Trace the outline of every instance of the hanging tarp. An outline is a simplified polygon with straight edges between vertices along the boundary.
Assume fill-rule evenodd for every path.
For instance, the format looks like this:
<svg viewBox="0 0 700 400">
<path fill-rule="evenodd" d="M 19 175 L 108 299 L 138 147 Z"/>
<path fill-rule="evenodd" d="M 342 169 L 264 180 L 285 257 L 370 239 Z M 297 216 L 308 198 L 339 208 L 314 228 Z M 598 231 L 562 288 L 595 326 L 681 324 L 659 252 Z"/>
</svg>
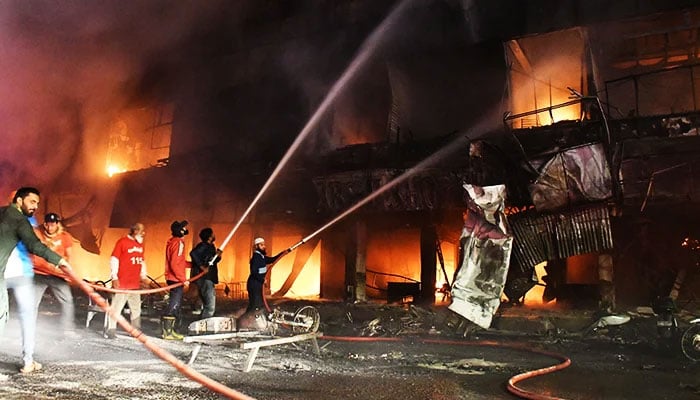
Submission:
<svg viewBox="0 0 700 400">
<path fill-rule="evenodd" d="M 598 143 L 574 148 L 558 153 L 544 165 L 535 183 L 530 186 L 530 192 L 533 203 L 538 211 L 555 210 L 567 206 L 604 200 L 612 197 L 612 182 L 610 172 L 602 144 Z"/>
<path fill-rule="evenodd" d="M 472 200 L 464 216 L 465 222 L 460 241 L 463 245 L 459 266 L 452 288 L 452 302 L 448 308 L 483 328 L 488 328 L 491 324 L 492 318 L 500 304 L 500 297 L 505 284 L 513 241 L 508 231 L 503 211 L 506 190 L 505 185 L 483 187 L 464 185 Z"/>
</svg>

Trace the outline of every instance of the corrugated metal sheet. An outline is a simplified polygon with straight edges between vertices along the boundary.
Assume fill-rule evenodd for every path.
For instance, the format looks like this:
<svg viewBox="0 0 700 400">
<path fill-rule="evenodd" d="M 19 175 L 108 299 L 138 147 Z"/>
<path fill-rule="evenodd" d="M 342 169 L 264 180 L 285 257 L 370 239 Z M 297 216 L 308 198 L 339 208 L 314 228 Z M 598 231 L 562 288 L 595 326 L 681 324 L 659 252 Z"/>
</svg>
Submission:
<svg viewBox="0 0 700 400">
<path fill-rule="evenodd" d="M 562 211 L 555 214 L 535 214 L 531 211 L 523 212 L 509 217 L 509 223 L 515 239 L 513 247 L 513 257 L 524 272 L 531 271 L 536 264 L 552 259 L 559 259 L 581 254 L 606 250 L 612 248 L 613 244 L 611 227 L 608 210 L 606 204 L 599 204 L 580 209 L 568 211 Z"/>
</svg>

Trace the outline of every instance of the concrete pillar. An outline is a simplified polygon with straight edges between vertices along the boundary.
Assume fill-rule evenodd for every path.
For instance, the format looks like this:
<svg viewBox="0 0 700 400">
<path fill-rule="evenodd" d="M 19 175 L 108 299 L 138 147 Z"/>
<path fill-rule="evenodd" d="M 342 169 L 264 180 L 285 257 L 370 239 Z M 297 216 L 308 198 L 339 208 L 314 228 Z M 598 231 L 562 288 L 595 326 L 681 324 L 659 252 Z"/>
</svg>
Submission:
<svg viewBox="0 0 700 400">
<path fill-rule="evenodd" d="M 348 239 L 348 244 L 346 254 L 346 300 L 353 302 L 357 301 L 361 302 L 367 300 L 366 291 L 366 262 L 367 240 L 367 234 L 366 223 L 363 221 L 357 221 L 351 225 L 351 233 Z"/>
<path fill-rule="evenodd" d="M 435 293 L 437 266 L 437 235 L 435 226 L 426 226 L 421 229 L 420 236 L 420 249 L 421 271 L 421 293 L 419 301 L 422 303 L 435 303 Z"/>
<path fill-rule="evenodd" d="M 346 266 L 347 234 L 341 225 L 338 229 L 332 228 L 325 232 L 321 243 L 320 290 L 320 295 L 322 299 L 342 300 L 347 299 L 347 293 L 346 288 L 348 283 L 346 277 L 347 274 L 345 270 Z"/>
<path fill-rule="evenodd" d="M 615 308 L 615 295 L 613 267 L 613 258 L 611 254 L 603 253 L 598 255 L 598 271 L 599 281 L 600 301 L 599 308 L 608 312 L 612 312 Z"/>
<path fill-rule="evenodd" d="M 366 266 L 367 244 L 367 232 L 366 223 L 363 221 L 358 221 L 355 226 L 356 242 L 357 243 L 356 250 L 355 277 L 355 301 L 360 301 L 362 302 L 367 300 L 366 289 Z"/>
</svg>

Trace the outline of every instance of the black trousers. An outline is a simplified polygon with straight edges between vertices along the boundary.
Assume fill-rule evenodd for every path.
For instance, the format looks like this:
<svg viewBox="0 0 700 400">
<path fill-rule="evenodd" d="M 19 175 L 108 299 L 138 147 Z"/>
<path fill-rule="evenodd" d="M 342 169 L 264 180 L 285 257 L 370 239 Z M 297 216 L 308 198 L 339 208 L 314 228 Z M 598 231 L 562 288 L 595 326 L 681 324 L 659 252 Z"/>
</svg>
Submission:
<svg viewBox="0 0 700 400">
<path fill-rule="evenodd" d="M 247 309 L 249 311 L 259 308 L 260 309 L 265 308 L 263 294 L 263 283 L 251 278 L 247 279 L 247 287 L 249 303 Z"/>
<path fill-rule="evenodd" d="M 165 310 L 164 316 L 180 317 L 180 309 L 182 302 L 184 291 L 183 286 L 179 286 L 170 290 L 170 294 L 168 306 Z M 177 283 L 176 281 L 172 281 L 166 280 L 167 285 L 171 285 Z"/>
</svg>

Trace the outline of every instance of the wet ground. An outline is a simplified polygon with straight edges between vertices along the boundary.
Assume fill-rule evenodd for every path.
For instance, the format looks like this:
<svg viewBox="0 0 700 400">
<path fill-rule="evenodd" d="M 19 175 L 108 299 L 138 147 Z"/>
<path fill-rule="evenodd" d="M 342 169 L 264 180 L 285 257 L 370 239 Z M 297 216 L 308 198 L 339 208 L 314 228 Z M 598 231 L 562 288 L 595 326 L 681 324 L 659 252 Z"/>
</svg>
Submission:
<svg viewBox="0 0 700 400">
<path fill-rule="evenodd" d="M 612 327 L 583 336 L 558 329 L 537 333 L 520 334 L 501 330 L 474 330 L 444 307 L 389 306 L 372 304 L 313 303 L 321 313 L 321 331 L 330 336 L 392 338 L 401 338 L 402 342 L 344 342 L 319 339 L 321 356 L 314 355 L 310 342 L 262 348 L 250 372 L 241 372 L 249 352 L 233 341 L 204 346 L 193 365 L 197 371 L 233 389 L 257 399 L 509 399 L 517 398 L 506 390 L 506 383 L 510 377 L 528 370 L 558 364 L 558 359 L 503 346 L 521 345 L 527 348 L 564 354 L 572 359 L 572 366 L 561 371 L 528 380 L 518 384 L 523 389 L 569 399 L 700 399 L 700 368 L 673 351 L 661 350 L 656 342 L 654 319 L 637 317 L 624 326 Z M 107 340 L 101 337 L 102 315 L 95 317 L 89 328 L 80 330 L 77 339 L 62 338 L 52 327 L 56 319 L 55 310 L 42 304 L 40 340 L 37 346 L 36 359 L 44 364 L 44 370 L 26 376 L 17 373 L 20 350 L 18 322 L 12 319 L 0 346 L 0 399 L 217 399 L 221 396 L 184 377 L 171 366 L 152 355 L 140 342 L 121 333 L 116 340 Z M 189 360 L 192 344 L 157 339 L 157 318 L 146 320 L 144 331 L 155 342 L 184 362 Z M 310 303 L 285 302 L 276 306 L 291 311 Z M 220 302 L 220 310 L 235 311 L 242 303 Z M 474 345 L 480 341 L 487 341 L 488 347 Z M 198 316 L 189 314 L 188 319 L 195 320 Z"/>
</svg>

